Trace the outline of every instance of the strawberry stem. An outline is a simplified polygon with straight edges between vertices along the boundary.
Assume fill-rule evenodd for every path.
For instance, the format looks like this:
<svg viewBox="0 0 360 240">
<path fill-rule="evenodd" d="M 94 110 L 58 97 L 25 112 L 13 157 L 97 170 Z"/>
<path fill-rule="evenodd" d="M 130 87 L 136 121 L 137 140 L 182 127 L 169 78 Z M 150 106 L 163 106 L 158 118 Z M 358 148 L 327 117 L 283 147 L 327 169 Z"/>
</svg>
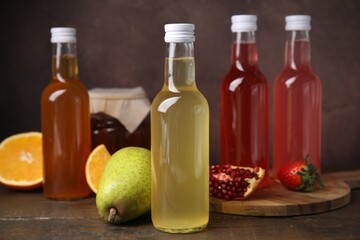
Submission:
<svg viewBox="0 0 360 240">
<path fill-rule="evenodd" d="M 312 192 L 314 183 L 318 183 L 321 187 L 325 186 L 322 179 L 315 166 L 308 161 L 310 157 L 308 153 L 304 159 L 307 169 L 303 168 L 298 172 L 297 173 L 301 178 L 302 185 L 296 189 L 297 191 L 308 192 Z"/>
</svg>

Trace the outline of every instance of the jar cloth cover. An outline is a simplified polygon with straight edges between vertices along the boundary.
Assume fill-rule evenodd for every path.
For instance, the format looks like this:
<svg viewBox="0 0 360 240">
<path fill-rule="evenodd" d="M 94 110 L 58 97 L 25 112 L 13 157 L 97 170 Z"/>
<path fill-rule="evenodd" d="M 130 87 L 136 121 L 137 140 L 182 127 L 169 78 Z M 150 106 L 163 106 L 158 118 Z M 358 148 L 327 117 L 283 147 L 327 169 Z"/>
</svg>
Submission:
<svg viewBox="0 0 360 240">
<path fill-rule="evenodd" d="M 150 102 L 146 95 L 145 90 L 141 87 L 136 87 L 134 88 L 95 88 L 89 90 L 90 102 L 90 112 L 93 113 L 103 112 L 113 117 L 117 118 L 130 133 L 133 133 L 143 121 L 150 111 Z"/>
</svg>

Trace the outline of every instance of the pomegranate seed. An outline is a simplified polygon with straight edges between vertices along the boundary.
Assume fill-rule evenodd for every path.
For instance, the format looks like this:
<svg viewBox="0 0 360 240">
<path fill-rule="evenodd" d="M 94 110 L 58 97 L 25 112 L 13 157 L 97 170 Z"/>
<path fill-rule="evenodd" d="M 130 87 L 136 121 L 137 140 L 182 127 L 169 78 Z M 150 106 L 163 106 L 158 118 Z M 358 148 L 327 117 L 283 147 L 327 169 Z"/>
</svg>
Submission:
<svg viewBox="0 0 360 240">
<path fill-rule="evenodd" d="M 258 180 L 259 178 L 258 174 L 256 173 L 262 170 L 258 167 L 253 168 L 252 170 L 234 166 L 228 164 L 224 165 L 217 164 L 219 165 L 212 165 L 209 170 L 209 191 L 212 196 L 219 198 L 228 200 L 236 198 L 243 198 L 245 192 L 252 191 L 251 185 L 248 181 L 248 179 L 254 179 Z"/>
</svg>

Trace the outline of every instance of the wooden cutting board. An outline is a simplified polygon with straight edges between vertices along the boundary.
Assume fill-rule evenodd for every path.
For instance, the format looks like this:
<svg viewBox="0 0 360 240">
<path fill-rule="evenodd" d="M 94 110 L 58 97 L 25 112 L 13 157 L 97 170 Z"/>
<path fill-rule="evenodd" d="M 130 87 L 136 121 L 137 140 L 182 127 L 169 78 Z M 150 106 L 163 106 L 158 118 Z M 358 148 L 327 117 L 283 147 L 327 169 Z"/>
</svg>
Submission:
<svg viewBox="0 0 360 240">
<path fill-rule="evenodd" d="M 360 188 L 360 170 L 355 171 L 327 174 L 323 175 L 323 179 L 325 184 L 325 188 L 317 188 L 314 192 L 308 193 L 303 193 L 287 190 L 279 183 L 271 181 L 268 187 L 261 189 L 254 193 L 247 200 L 237 200 L 227 201 L 211 197 L 210 198 L 210 211 L 239 215 L 258 216 L 293 216 L 319 213 L 328 211 L 342 207 L 350 202 L 350 194 L 351 188 Z"/>
</svg>

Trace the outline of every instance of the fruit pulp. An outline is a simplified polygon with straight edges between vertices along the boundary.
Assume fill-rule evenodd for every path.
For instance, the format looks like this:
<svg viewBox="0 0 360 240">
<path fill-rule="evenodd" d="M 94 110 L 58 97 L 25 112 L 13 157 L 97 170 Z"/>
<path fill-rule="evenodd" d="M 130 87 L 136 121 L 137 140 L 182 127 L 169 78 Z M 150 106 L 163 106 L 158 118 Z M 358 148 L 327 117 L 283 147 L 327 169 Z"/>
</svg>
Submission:
<svg viewBox="0 0 360 240">
<path fill-rule="evenodd" d="M 292 43 L 288 40 L 286 44 L 289 49 L 291 46 L 292 51 L 288 51 L 291 56 L 286 57 L 289 61 L 274 82 L 274 111 L 273 154 L 273 174 L 276 179 L 279 170 L 286 162 L 303 160 L 308 153 L 309 155 L 309 162 L 315 165 L 320 174 L 321 138 L 321 84 L 320 80 L 311 69 L 311 65 L 308 62 L 310 58 L 310 50 L 309 41 L 296 40 Z"/>
<path fill-rule="evenodd" d="M 207 102 L 203 95 L 196 88 L 194 75 L 188 69 L 194 67 L 193 58 L 173 58 L 172 65 L 175 70 L 169 85 L 166 81 L 163 88 L 153 101 L 151 109 L 151 143 L 152 165 L 152 220 L 155 228 L 165 232 L 180 233 L 200 231 L 208 225 L 209 213 L 209 111 Z"/>
<path fill-rule="evenodd" d="M 52 82 L 46 87 L 42 94 L 42 122 L 43 144 L 44 166 L 44 186 L 43 188 L 45 196 L 51 199 L 73 199 L 87 197 L 90 193 L 90 189 L 87 184 L 85 174 L 85 165 L 91 149 L 89 101 L 88 94 L 86 89 L 77 78 L 77 71 L 76 56 L 70 55 L 65 55 L 57 59 L 53 56 L 53 71 L 59 74 L 54 74 Z"/>
<path fill-rule="evenodd" d="M 239 47 L 241 55 L 238 60 L 233 56 L 233 63 L 228 73 L 223 80 L 221 84 L 220 97 L 220 124 L 221 164 L 227 164 L 254 168 L 257 166 L 265 169 L 265 177 L 260 187 L 266 186 L 269 167 L 268 146 L 269 148 L 268 111 L 268 85 L 266 79 L 258 68 L 257 63 L 256 43 L 233 43 L 232 50 L 234 56 Z"/>
</svg>

